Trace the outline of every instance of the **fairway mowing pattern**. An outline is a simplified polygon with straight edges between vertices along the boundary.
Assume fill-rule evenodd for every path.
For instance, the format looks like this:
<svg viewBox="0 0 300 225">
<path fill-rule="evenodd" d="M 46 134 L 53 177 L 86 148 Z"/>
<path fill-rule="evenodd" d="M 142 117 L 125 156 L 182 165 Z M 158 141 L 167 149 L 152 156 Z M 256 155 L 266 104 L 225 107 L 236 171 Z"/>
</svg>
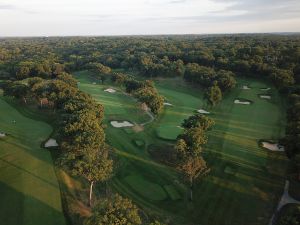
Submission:
<svg viewBox="0 0 300 225">
<path fill-rule="evenodd" d="M 40 148 L 41 142 L 47 139 L 53 129 L 48 124 L 30 119 L 25 117 L 12 107 L 0 98 L 0 129 L 8 134 L 7 137 L 0 139 L 0 191 L 1 195 L 0 208 L 0 223 L 4 225 L 52 225 L 54 224 L 61 225 L 65 224 L 64 216 L 62 211 L 60 191 L 54 170 L 51 155 L 47 150 Z M 14 119 L 17 123 L 11 123 Z"/>
<path fill-rule="evenodd" d="M 205 216 L 200 219 L 205 224 L 226 224 L 230 225 L 247 224 L 267 224 L 269 220 L 282 188 L 284 181 L 284 174 L 286 163 L 286 159 L 284 154 L 275 154 L 262 149 L 258 146 L 258 142 L 261 138 L 272 139 L 278 139 L 284 135 L 285 119 L 285 107 L 280 97 L 275 90 L 273 94 L 274 98 L 273 102 L 269 102 L 259 98 L 258 94 L 261 90 L 255 87 L 262 86 L 262 83 L 257 81 L 251 81 L 249 85 L 253 88 L 247 91 L 235 89 L 227 96 L 220 105 L 213 110 L 216 125 L 210 134 L 207 154 L 207 158 L 212 168 L 212 173 L 199 186 L 195 191 L 195 195 L 197 199 L 196 204 Z M 237 98 L 248 99 L 254 103 L 246 107 L 242 105 L 234 104 L 232 100 Z M 227 173 L 230 167 L 231 173 Z M 195 217 L 198 215 L 194 212 Z"/>
<path fill-rule="evenodd" d="M 275 140 L 283 136 L 285 125 L 285 106 L 274 87 L 258 81 L 247 79 L 238 79 L 238 83 L 251 85 L 251 90 L 244 90 L 237 87 L 225 95 L 223 101 L 216 108 L 210 108 L 203 99 L 204 90 L 198 87 L 194 87 L 179 79 L 161 79 L 155 83 L 159 93 L 171 101 L 174 107 L 165 107 L 161 115 L 141 132 L 137 133 L 127 133 L 120 129 L 106 128 L 107 141 L 117 149 L 116 153 L 122 162 L 122 166 L 112 181 L 112 187 L 121 194 L 132 198 L 135 203 L 152 213 L 172 218 L 171 224 L 178 225 L 258 225 L 267 224 L 280 197 L 284 182 L 284 172 L 287 161 L 283 153 L 275 153 L 267 151 L 259 147 L 258 143 L 259 139 L 270 139 Z M 209 131 L 209 143 L 205 146 L 204 157 L 212 171 L 208 176 L 196 182 L 194 186 L 194 199 L 192 203 L 186 200 L 188 188 L 179 177 L 175 170 L 153 160 L 145 149 L 137 147 L 132 140 L 143 140 L 146 147 L 152 144 L 164 146 L 168 142 L 157 137 L 157 128 L 164 126 L 178 127 L 188 117 L 201 108 L 211 112 L 209 116 L 217 122 L 212 131 Z M 154 200 L 153 194 L 143 193 L 144 187 L 149 183 L 156 184 L 163 188 L 167 196 L 165 200 Z M 271 87 L 272 100 L 259 99 L 260 87 Z M 168 185 L 172 185 L 174 190 L 183 190 L 182 199 L 172 200 L 172 192 Z M 236 98 L 248 99 L 254 103 L 246 106 L 233 103 Z M 114 98 L 115 102 L 123 104 L 122 99 Z M 125 109 L 127 104 L 135 105 L 134 101 L 124 103 Z M 152 191 L 157 194 L 157 199 L 161 199 L 159 191 Z M 131 117 L 128 110 L 123 117 Z M 83 89 L 89 93 L 88 87 Z M 101 93 L 97 100 L 101 101 Z"/>
</svg>

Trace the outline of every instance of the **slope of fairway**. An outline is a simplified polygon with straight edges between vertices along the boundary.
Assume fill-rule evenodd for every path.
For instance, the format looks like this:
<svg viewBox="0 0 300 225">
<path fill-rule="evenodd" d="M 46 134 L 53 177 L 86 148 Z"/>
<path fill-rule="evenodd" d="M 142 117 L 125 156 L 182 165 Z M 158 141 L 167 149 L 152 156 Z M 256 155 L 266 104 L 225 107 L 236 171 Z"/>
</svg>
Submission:
<svg viewBox="0 0 300 225">
<path fill-rule="evenodd" d="M 285 105 L 274 87 L 258 81 L 239 79 L 239 85 L 250 84 L 252 90 L 242 90 L 237 87 L 231 93 L 226 95 L 220 105 L 214 108 L 207 108 L 211 112 L 210 116 L 216 121 L 216 125 L 209 135 L 209 142 L 206 148 L 205 157 L 212 170 L 209 176 L 200 182 L 195 189 L 195 199 L 192 208 L 185 213 L 193 218 L 194 223 L 218 225 L 223 224 L 233 225 L 237 224 L 267 224 L 278 201 L 284 182 L 284 175 L 286 160 L 284 153 L 275 153 L 266 151 L 258 146 L 259 139 L 272 139 L 276 140 L 284 135 L 285 119 Z M 167 96 L 169 102 L 174 103 L 174 107 L 166 109 L 159 122 L 168 124 L 179 125 L 183 119 L 183 113 L 187 113 L 187 106 L 194 107 L 207 107 L 203 104 L 194 102 L 195 90 L 191 87 L 180 85 L 172 85 L 172 81 L 166 80 L 158 83 L 159 91 Z M 260 88 L 266 86 L 271 88 L 268 94 L 273 95 L 271 100 L 262 99 L 258 96 L 261 92 Z M 247 99 L 254 102 L 250 105 L 238 105 L 233 102 L 238 98 Z M 189 97 L 182 97 L 189 93 L 194 96 Z M 178 209 L 178 213 L 184 212 Z M 180 93 L 175 92 L 180 89 Z"/>
<path fill-rule="evenodd" d="M 135 123 L 141 123 L 145 122 L 149 120 L 149 116 L 140 109 L 138 107 L 136 100 L 130 96 L 124 93 L 117 87 L 115 87 L 116 91 L 117 92 L 113 93 L 105 92 L 104 90 L 112 86 L 108 85 L 101 85 L 98 80 L 93 79 L 88 71 L 82 71 L 74 74 L 76 78 L 79 82 L 78 87 L 83 91 L 90 94 L 104 106 L 105 110 L 106 119 L 111 120 L 124 120 L 129 121 Z M 97 82 L 95 85 L 95 80 Z"/>
<path fill-rule="evenodd" d="M 0 139 L 0 191 L 1 195 L 0 208 L 0 224 L 7 225 L 62 225 L 66 223 L 62 212 L 60 191 L 54 170 L 51 155 L 44 149 L 40 148 L 41 142 L 45 140 L 50 134 L 52 129 L 48 124 L 30 119 L 25 117 L 12 107 L 0 98 L 0 131 L 7 133 L 9 135 Z"/>
<path fill-rule="evenodd" d="M 204 90 L 190 85 L 179 79 L 158 79 L 155 84 L 159 91 L 173 106 L 165 108 L 162 114 L 153 122 L 146 127 L 142 132 L 136 133 L 110 127 L 106 128 L 107 140 L 116 148 L 122 162 L 122 167 L 113 179 L 112 184 L 115 190 L 130 197 L 138 204 L 152 213 L 174 218 L 171 224 L 190 225 L 200 224 L 207 225 L 258 225 L 267 224 L 280 197 L 284 182 L 283 174 L 287 162 L 283 153 L 269 152 L 259 147 L 258 143 L 259 139 L 277 139 L 283 136 L 285 124 L 285 104 L 273 86 L 254 80 L 248 80 L 238 79 L 239 85 L 247 84 L 251 86 L 251 90 L 243 90 L 238 87 L 224 96 L 222 103 L 214 108 L 208 107 L 203 99 Z M 211 169 L 210 175 L 196 183 L 194 189 L 194 201 L 191 203 L 185 200 L 185 193 L 187 189 L 173 169 L 160 164 L 153 160 L 147 151 L 147 146 L 154 144 L 164 150 L 164 143 L 174 143 L 174 141 L 166 141 L 157 137 L 157 131 L 161 131 L 160 127 L 179 127 L 184 119 L 196 112 L 200 108 L 212 113 L 208 115 L 213 118 L 217 124 L 209 134 L 209 142 L 206 146 L 204 156 Z M 169 197 L 161 201 L 157 195 L 159 187 L 170 189 L 174 189 L 179 195 L 175 197 Z M 272 88 L 268 93 L 273 97 L 269 100 L 261 99 L 259 95 L 263 86 Z M 239 98 L 251 100 L 254 104 L 248 105 L 234 104 L 234 100 Z M 146 146 L 139 147 L 131 140 L 142 140 Z M 107 97 L 99 92 L 96 99 L 100 102 Z M 154 188 L 144 188 L 145 183 L 159 185 Z M 122 105 L 122 100 L 115 98 L 114 103 Z M 112 104 L 107 104 L 107 112 L 113 108 Z M 88 88 L 84 88 L 85 84 L 81 84 L 83 90 L 92 93 Z M 140 179 L 128 179 L 128 177 L 137 177 Z M 163 134 L 168 134 L 168 130 L 163 130 Z M 127 103 L 134 107 L 135 102 Z M 129 117 L 129 113 L 126 109 L 125 115 Z"/>
</svg>

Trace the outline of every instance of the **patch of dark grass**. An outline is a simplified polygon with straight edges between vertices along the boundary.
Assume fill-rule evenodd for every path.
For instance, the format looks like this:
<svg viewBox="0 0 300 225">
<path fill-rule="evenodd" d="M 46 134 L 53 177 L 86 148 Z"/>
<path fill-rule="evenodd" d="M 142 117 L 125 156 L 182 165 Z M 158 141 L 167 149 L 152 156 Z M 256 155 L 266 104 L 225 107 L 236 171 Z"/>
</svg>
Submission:
<svg viewBox="0 0 300 225">
<path fill-rule="evenodd" d="M 158 145 L 152 144 L 148 146 L 147 150 L 150 155 L 155 161 L 174 167 L 175 165 L 175 154 L 174 150 L 173 145 L 165 144 Z"/>
<path fill-rule="evenodd" d="M 145 142 L 144 141 L 139 139 L 135 139 L 134 141 L 133 139 L 133 143 L 138 147 L 144 147 L 145 146 Z"/>
</svg>

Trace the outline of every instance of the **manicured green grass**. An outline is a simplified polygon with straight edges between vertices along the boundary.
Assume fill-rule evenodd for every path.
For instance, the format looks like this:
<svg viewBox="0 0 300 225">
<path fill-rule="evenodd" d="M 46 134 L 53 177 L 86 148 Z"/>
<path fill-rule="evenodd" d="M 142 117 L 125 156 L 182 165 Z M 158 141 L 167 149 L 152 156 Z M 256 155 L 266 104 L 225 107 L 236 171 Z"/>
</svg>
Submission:
<svg viewBox="0 0 300 225">
<path fill-rule="evenodd" d="M 177 126 L 167 125 L 160 125 L 156 130 L 157 136 L 162 139 L 167 140 L 176 140 L 177 136 L 183 132 L 183 129 Z"/>
<path fill-rule="evenodd" d="M 0 130 L 9 135 L 0 139 L 0 191 L 1 195 L 0 208 L 0 223 L 7 225 L 42 225 L 65 224 L 65 220 L 63 214 L 61 204 L 61 197 L 59 187 L 54 170 L 51 156 L 48 151 L 40 147 L 41 143 L 48 138 L 52 131 L 52 129 L 48 124 L 25 117 L 0 97 Z"/>
<path fill-rule="evenodd" d="M 165 185 L 164 188 L 168 194 L 171 199 L 173 200 L 177 200 L 181 199 L 181 196 L 178 192 L 174 187 L 173 185 Z"/>
<path fill-rule="evenodd" d="M 149 119 L 147 114 L 144 113 L 138 106 L 136 100 L 125 93 L 118 87 L 113 88 L 117 91 L 114 93 L 105 92 L 104 90 L 108 88 L 112 87 L 112 85 L 106 83 L 103 85 L 98 83 L 93 85 L 94 80 L 92 76 L 86 71 L 82 71 L 74 74 L 77 79 L 80 83 L 78 85 L 80 89 L 92 95 L 96 99 L 104 106 L 105 110 L 106 118 L 112 120 L 118 119 L 119 120 L 126 120 L 133 121 L 137 123 L 141 123 L 146 121 Z"/>
<path fill-rule="evenodd" d="M 187 84 L 177 77 L 176 79 L 160 79 L 156 81 L 156 86 L 161 94 L 172 103 L 174 107 L 166 107 L 161 115 L 153 122 L 144 127 L 144 131 L 130 134 L 118 129 L 108 126 L 106 130 L 108 142 L 115 147 L 122 162 L 122 166 L 112 181 L 112 187 L 117 191 L 131 198 L 149 213 L 162 215 L 173 219 L 171 224 L 240 225 L 256 225 L 267 224 L 273 212 L 280 197 L 284 183 L 284 173 L 287 160 L 284 153 L 270 152 L 259 147 L 258 143 L 260 139 L 276 140 L 284 135 L 285 123 L 285 104 L 273 86 L 256 80 L 246 79 L 238 79 L 239 86 L 246 84 L 250 86 L 251 90 L 243 90 L 238 87 L 226 94 L 221 104 L 213 108 L 209 107 L 203 99 L 204 90 Z M 204 109 L 212 113 L 210 115 L 217 123 L 209 134 L 209 142 L 205 147 L 204 156 L 211 170 L 210 174 L 196 183 L 194 187 L 194 201 L 191 203 L 187 201 L 184 194 L 181 200 L 174 201 L 171 197 L 164 200 L 154 200 L 137 190 L 146 182 L 153 183 L 165 188 L 179 190 L 184 186 L 182 181 L 174 169 L 163 165 L 153 160 L 149 155 L 146 149 L 141 149 L 131 141 L 136 139 L 144 141 L 146 146 L 153 144 L 162 146 L 167 143 L 174 143 L 174 141 L 167 141 L 157 137 L 157 130 L 161 127 L 175 127 L 180 126 L 183 120 L 194 113 L 198 109 Z M 137 112 L 137 105 L 134 100 L 123 101 L 122 96 L 110 99 L 111 103 L 103 100 L 107 99 L 106 94 L 98 90 L 95 98 L 106 106 L 106 120 L 113 116 L 108 112 L 114 108 L 114 104 L 118 104 L 125 109 L 121 114 L 112 115 L 118 119 L 128 118 L 132 121 L 142 121 L 145 116 L 141 113 L 131 113 Z M 87 88 L 83 79 L 89 79 L 85 82 L 90 85 L 89 75 L 85 72 L 77 75 L 81 82 L 80 88 L 89 93 L 93 94 L 95 90 Z M 273 98 L 267 101 L 259 97 L 261 87 L 269 87 L 272 89 L 268 92 Z M 234 99 L 248 99 L 254 103 L 250 105 L 244 105 L 234 104 Z M 133 182 L 127 182 L 126 178 L 133 176 L 140 177 Z M 173 133 L 173 129 L 165 129 L 165 133 Z"/>
<path fill-rule="evenodd" d="M 161 186 L 155 183 L 150 182 L 146 180 L 142 177 L 137 175 L 131 175 L 124 178 L 124 181 L 128 183 L 130 187 L 134 189 L 134 191 L 135 191 L 143 196 L 149 200 L 159 201 L 163 200 L 167 198 L 166 192 L 164 190 Z"/>
</svg>

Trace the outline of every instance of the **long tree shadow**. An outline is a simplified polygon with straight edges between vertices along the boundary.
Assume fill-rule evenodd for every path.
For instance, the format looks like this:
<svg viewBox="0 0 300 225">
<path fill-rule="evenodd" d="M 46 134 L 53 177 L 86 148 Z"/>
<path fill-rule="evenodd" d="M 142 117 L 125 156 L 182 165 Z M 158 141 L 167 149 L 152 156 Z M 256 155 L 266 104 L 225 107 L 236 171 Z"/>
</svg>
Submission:
<svg viewBox="0 0 300 225">
<path fill-rule="evenodd" d="M 0 224 L 7 225 L 58 225 L 62 225 L 66 224 L 65 219 L 62 212 L 59 211 L 40 201 L 33 197 L 20 192 L 14 189 L 2 182 L 0 182 L 0 191 L 1 195 L 0 208 Z"/>
<path fill-rule="evenodd" d="M 31 176 L 32 176 L 54 187 L 54 188 L 58 188 L 58 185 L 54 183 L 52 183 L 45 179 L 41 177 L 36 175 L 28 170 L 26 170 L 26 169 L 12 163 L 4 159 L 0 158 L 0 162 L 1 161 L 4 163 L 9 165 L 10 166 L 11 166 L 28 174 Z"/>
</svg>

